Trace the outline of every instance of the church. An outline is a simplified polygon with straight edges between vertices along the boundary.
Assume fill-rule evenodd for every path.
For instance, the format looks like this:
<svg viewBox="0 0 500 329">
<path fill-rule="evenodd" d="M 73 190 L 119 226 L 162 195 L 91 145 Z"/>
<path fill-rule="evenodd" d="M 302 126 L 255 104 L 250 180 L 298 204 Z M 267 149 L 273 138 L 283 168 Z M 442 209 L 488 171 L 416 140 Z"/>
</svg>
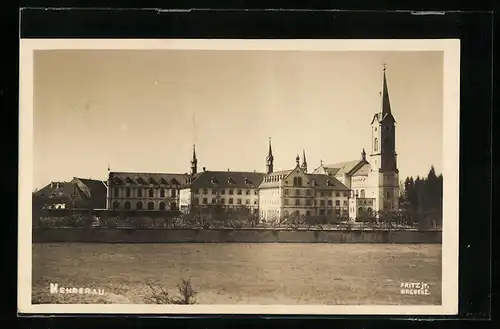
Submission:
<svg viewBox="0 0 500 329">
<path fill-rule="evenodd" d="M 380 111 L 374 114 L 370 123 L 371 139 L 370 153 L 368 156 L 363 148 L 360 159 L 327 165 L 322 163 L 312 173 L 334 177 L 350 189 L 349 210 L 349 217 L 353 219 L 358 218 L 362 215 L 380 211 L 384 212 L 397 211 L 399 207 L 399 177 L 397 163 L 397 155 L 395 147 L 395 126 L 396 122 L 391 109 L 386 75 L 384 66 Z"/>
</svg>

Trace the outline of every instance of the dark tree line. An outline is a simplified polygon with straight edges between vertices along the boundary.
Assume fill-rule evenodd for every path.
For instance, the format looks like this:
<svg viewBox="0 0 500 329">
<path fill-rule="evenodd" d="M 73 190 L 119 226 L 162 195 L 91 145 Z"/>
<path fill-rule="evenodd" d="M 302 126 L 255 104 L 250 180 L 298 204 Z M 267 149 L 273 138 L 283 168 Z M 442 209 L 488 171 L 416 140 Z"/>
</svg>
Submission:
<svg viewBox="0 0 500 329">
<path fill-rule="evenodd" d="M 432 166 L 426 178 L 418 176 L 414 179 L 413 177 L 407 177 L 404 183 L 404 192 L 400 201 L 401 206 L 415 215 L 420 220 L 434 222 L 435 225 L 441 225 L 442 217 L 443 183 L 443 177 L 441 173 L 439 176 L 436 175 L 434 167 Z"/>
</svg>

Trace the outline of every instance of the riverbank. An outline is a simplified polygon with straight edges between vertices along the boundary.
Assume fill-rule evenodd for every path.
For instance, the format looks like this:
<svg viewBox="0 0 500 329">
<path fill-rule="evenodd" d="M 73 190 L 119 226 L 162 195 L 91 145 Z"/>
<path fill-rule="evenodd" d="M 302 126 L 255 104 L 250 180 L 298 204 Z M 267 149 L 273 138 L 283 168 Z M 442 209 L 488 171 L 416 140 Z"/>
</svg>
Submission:
<svg viewBox="0 0 500 329">
<path fill-rule="evenodd" d="M 103 228 L 93 228 L 89 229 L 77 228 L 35 228 L 33 232 L 33 243 L 60 242 L 114 243 L 390 243 L 413 244 L 440 244 L 442 240 L 442 232 L 438 230 L 431 230 L 421 231 L 413 229 L 391 230 L 372 230 L 368 229 L 358 230 L 337 230 L 331 229 L 327 230 L 309 229 L 219 229 L 137 229 L 123 228 L 119 229 Z"/>
</svg>

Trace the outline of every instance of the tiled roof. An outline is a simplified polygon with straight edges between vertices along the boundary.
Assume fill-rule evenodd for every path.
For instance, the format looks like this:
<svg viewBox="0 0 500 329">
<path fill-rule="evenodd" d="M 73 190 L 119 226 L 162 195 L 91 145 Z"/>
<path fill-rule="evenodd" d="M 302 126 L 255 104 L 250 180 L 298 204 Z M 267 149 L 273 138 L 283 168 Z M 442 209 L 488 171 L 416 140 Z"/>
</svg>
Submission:
<svg viewBox="0 0 500 329">
<path fill-rule="evenodd" d="M 55 201 L 57 200 L 63 202 L 69 199 L 74 191 L 74 185 L 70 182 L 52 182 L 39 190 L 33 193 L 34 196 L 43 198 L 44 199 L 51 199 Z"/>
<path fill-rule="evenodd" d="M 368 163 L 367 163 L 361 167 L 361 168 L 354 172 L 352 176 L 367 176 L 371 168 L 371 165 Z"/>
<path fill-rule="evenodd" d="M 311 174 L 305 173 L 309 180 L 315 184 L 310 187 L 318 188 L 322 188 L 336 190 L 348 190 L 350 189 L 335 178 L 335 177 L 322 174 Z M 276 179 L 268 181 L 264 179 L 260 187 L 261 188 L 278 187 L 280 183 L 280 177 L 284 178 L 295 169 L 277 172 L 265 176 L 265 178 L 270 178 L 276 177 Z"/>
<path fill-rule="evenodd" d="M 293 171 L 295 169 L 289 169 L 291 170 L 286 170 L 278 171 L 268 174 L 264 175 L 262 182 L 260 185 L 261 188 L 272 187 L 274 187 L 279 186 L 280 178 L 284 178 L 285 177 Z M 268 182 L 265 178 L 271 178 Z"/>
<path fill-rule="evenodd" d="M 319 174 L 308 174 L 308 178 L 309 177 L 311 181 L 314 181 L 314 187 L 319 188 L 329 189 L 336 190 L 351 190 L 335 178 L 330 176 Z"/>
<path fill-rule="evenodd" d="M 206 171 L 196 174 L 190 186 L 192 188 L 209 188 L 213 187 L 244 188 L 257 188 L 261 184 L 263 177 L 267 174 L 255 172 L 222 171 Z"/>
<path fill-rule="evenodd" d="M 162 186 L 160 185 L 169 186 L 183 186 L 188 184 L 189 174 L 167 173 L 155 173 L 133 172 L 110 172 L 109 176 L 111 185 L 125 185 L 129 184 L 132 185 L 148 185 Z"/>
<path fill-rule="evenodd" d="M 102 209 L 106 207 L 107 188 L 104 182 L 100 180 L 85 179 L 79 178 L 75 178 L 74 181 L 78 180 L 84 184 L 88 188 L 83 191 L 88 199 L 90 207 L 96 209 Z"/>
<path fill-rule="evenodd" d="M 357 159 L 359 160 L 354 160 L 343 162 L 332 164 L 322 166 L 329 172 L 329 174 L 337 176 L 347 174 L 363 160 Z"/>
<path fill-rule="evenodd" d="M 103 182 L 99 180 L 83 179 L 75 178 L 69 182 L 54 182 L 33 193 L 33 196 L 38 200 L 44 200 L 43 204 L 65 204 L 69 206 L 74 202 L 76 208 L 89 208 L 98 209 L 105 208 L 106 202 L 106 197 L 107 189 Z"/>
</svg>

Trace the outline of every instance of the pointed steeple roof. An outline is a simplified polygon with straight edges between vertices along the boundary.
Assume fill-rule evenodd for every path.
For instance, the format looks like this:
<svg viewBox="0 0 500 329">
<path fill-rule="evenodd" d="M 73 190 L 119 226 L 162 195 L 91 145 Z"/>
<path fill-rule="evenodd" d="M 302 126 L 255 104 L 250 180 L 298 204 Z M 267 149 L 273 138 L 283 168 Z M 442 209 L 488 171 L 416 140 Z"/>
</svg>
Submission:
<svg viewBox="0 0 500 329">
<path fill-rule="evenodd" d="M 372 124 L 376 121 L 380 123 L 385 120 L 389 120 L 395 123 L 395 120 L 392 114 L 391 106 L 390 101 L 387 82 L 386 73 L 386 64 L 384 64 L 383 69 L 383 74 L 382 91 L 378 93 L 381 95 L 381 105 L 380 112 L 376 113 L 372 119 L 371 124 Z"/>
<path fill-rule="evenodd" d="M 383 71 L 383 82 L 382 101 L 382 117 L 386 117 L 384 116 L 391 113 L 391 108 L 388 90 L 387 84 L 386 73 L 386 64 L 384 64 Z"/>
<path fill-rule="evenodd" d="M 273 159 L 272 148 L 271 141 L 271 137 L 269 137 L 269 146 L 267 159 L 271 160 Z"/>
<path fill-rule="evenodd" d="M 193 152 L 192 163 L 197 163 L 197 159 L 196 155 L 195 144 L 193 144 Z"/>
<path fill-rule="evenodd" d="M 303 154 L 301 167 L 306 173 L 307 171 L 307 162 L 304 148 L 303 150 Z"/>
</svg>

